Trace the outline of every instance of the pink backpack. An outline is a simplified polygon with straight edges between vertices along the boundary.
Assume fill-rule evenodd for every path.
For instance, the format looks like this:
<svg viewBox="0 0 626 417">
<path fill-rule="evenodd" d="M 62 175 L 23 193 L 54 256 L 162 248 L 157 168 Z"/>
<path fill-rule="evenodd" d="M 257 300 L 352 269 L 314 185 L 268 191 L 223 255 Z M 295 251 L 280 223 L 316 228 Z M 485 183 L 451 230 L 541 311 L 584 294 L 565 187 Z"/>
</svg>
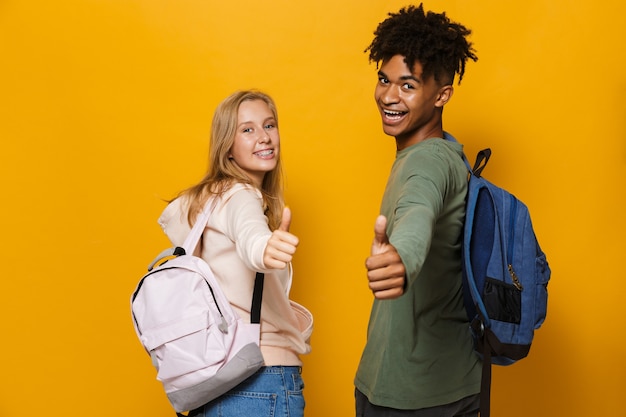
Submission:
<svg viewBox="0 0 626 417">
<path fill-rule="evenodd" d="M 131 298 L 131 309 L 134 327 L 140 341 L 150 356 L 157 371 L 157 380 L 161 381 L 167 396 L 174 409 L 179 412 L 195 409 L 227 392 L 256 372 L 264 363 L 259 346 L 260 330 L 260 313 L 264 275 L 257 272 L 252 303 L 251 323 L 246 323 L 234 312 L 207 263 L 193 254 L 207 223 L 211 210 L 210 199 L 181 247 L 170 248 L 162 252 L 148 268 L 148 272 L 139 282 Z"/>
</svg>

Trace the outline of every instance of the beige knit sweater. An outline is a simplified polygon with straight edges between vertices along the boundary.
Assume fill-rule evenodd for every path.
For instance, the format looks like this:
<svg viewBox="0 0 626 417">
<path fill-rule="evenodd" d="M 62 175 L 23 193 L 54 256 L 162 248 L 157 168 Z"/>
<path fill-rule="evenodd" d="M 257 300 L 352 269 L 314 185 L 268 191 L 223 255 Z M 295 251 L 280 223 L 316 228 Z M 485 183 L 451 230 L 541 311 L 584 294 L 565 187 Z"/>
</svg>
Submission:
<svg viewBox="0 0 626 417">
<path fill-rule="evenodd" d="M 301 305 L 289 300 L 292 272 L 291 265 L 283 270 L 268 270 L 263 263 L 263 254 L 271 234 L 266 217 L 263 212 L 261 192 L 251 187 L 241 184 L 235 184 L 217 201 L 201 240 L 201 246 L 195 250 L 209 265 L 233 308 L 244 320 L 249 322 L 253 288 L 256 271 L 264 272 L 265 276 L 261 317 L 261 332 L 260 345 L 266 366 L 301 366 L 299 355 L 308 353 L 310 349 L 309 341 L 312 331 L 312 317 L 309 311 Z M 180 246 L 191 229 L 187 221 L 188 203 L 182 198 L 178 198 L 167 206 L 158 221 L 173 245 Z"/>
</svg>

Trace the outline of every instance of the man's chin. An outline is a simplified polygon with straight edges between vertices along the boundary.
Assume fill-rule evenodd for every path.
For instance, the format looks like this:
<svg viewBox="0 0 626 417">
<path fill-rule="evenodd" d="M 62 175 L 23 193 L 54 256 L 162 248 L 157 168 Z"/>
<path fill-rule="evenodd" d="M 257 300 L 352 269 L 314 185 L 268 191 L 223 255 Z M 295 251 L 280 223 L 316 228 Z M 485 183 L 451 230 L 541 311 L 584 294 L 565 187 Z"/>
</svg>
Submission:
<svg viewBox="0 0 626 417">
<path fill-rule="evenodd" d="M 395 137 L 403 131 L 397 126 L 391 126 L 383 123 L 383 132 L 387 135 Z"/>
</svg>

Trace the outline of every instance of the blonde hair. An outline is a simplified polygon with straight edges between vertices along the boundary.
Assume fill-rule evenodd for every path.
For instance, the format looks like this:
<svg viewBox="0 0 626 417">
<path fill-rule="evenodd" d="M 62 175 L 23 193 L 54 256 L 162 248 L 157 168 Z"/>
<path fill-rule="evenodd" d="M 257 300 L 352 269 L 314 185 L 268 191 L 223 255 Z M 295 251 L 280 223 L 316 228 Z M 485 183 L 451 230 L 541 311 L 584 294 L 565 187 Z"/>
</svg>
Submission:
<svg viewBox="0 0 626 417">
<path fill-rule="evenodd" d="M 208 171 L 199 183 L 181 192 L 179 196 L 186 196 L 189 202 L 188 221 L 191 226 L 194 222 L 196 217 L 203 207 L 210 195 L 220 196 L 236 182 L 256 187 L 249 177 L 228 157 L 234 142 L 238 121 L 238 111 L 241 104 L 246 101 L 261 100 L 267 104 L 275 119 L 278 128 L 278 118 L 276 106 L 272 98 L 263 92 L 252 90 L 246 90 L 233 93 L 221 102 L 217 107 L 214 114 L 211 129 Z M 265 174 L 260 190 L 263 199 L 264 211 L 268 218 L 270 230 L 275 230 L 279 226 L 284 205 L 282 189 L 282 173 L 280 153 L 279 152 L 275 169 Z"/>
</svg>

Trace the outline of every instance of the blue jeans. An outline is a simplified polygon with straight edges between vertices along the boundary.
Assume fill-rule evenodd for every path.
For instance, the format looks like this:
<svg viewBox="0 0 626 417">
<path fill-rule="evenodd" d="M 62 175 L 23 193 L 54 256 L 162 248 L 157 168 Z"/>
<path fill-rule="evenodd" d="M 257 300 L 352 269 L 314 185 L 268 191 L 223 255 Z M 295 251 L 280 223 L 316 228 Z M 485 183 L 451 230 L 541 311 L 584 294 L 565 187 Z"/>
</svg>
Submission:
<svg viewBox="0 0 626 417">
<path fill-rule="evenodd" d="M 303 393 L 304 384 L 301 375 L 301 367 L 272 366 L 270 367 L 263 367 L 252 376 L 222 396 L 189 413 L 189 417 L 284 417 L 303 417 L 305 404 Z"/>
</svg>

